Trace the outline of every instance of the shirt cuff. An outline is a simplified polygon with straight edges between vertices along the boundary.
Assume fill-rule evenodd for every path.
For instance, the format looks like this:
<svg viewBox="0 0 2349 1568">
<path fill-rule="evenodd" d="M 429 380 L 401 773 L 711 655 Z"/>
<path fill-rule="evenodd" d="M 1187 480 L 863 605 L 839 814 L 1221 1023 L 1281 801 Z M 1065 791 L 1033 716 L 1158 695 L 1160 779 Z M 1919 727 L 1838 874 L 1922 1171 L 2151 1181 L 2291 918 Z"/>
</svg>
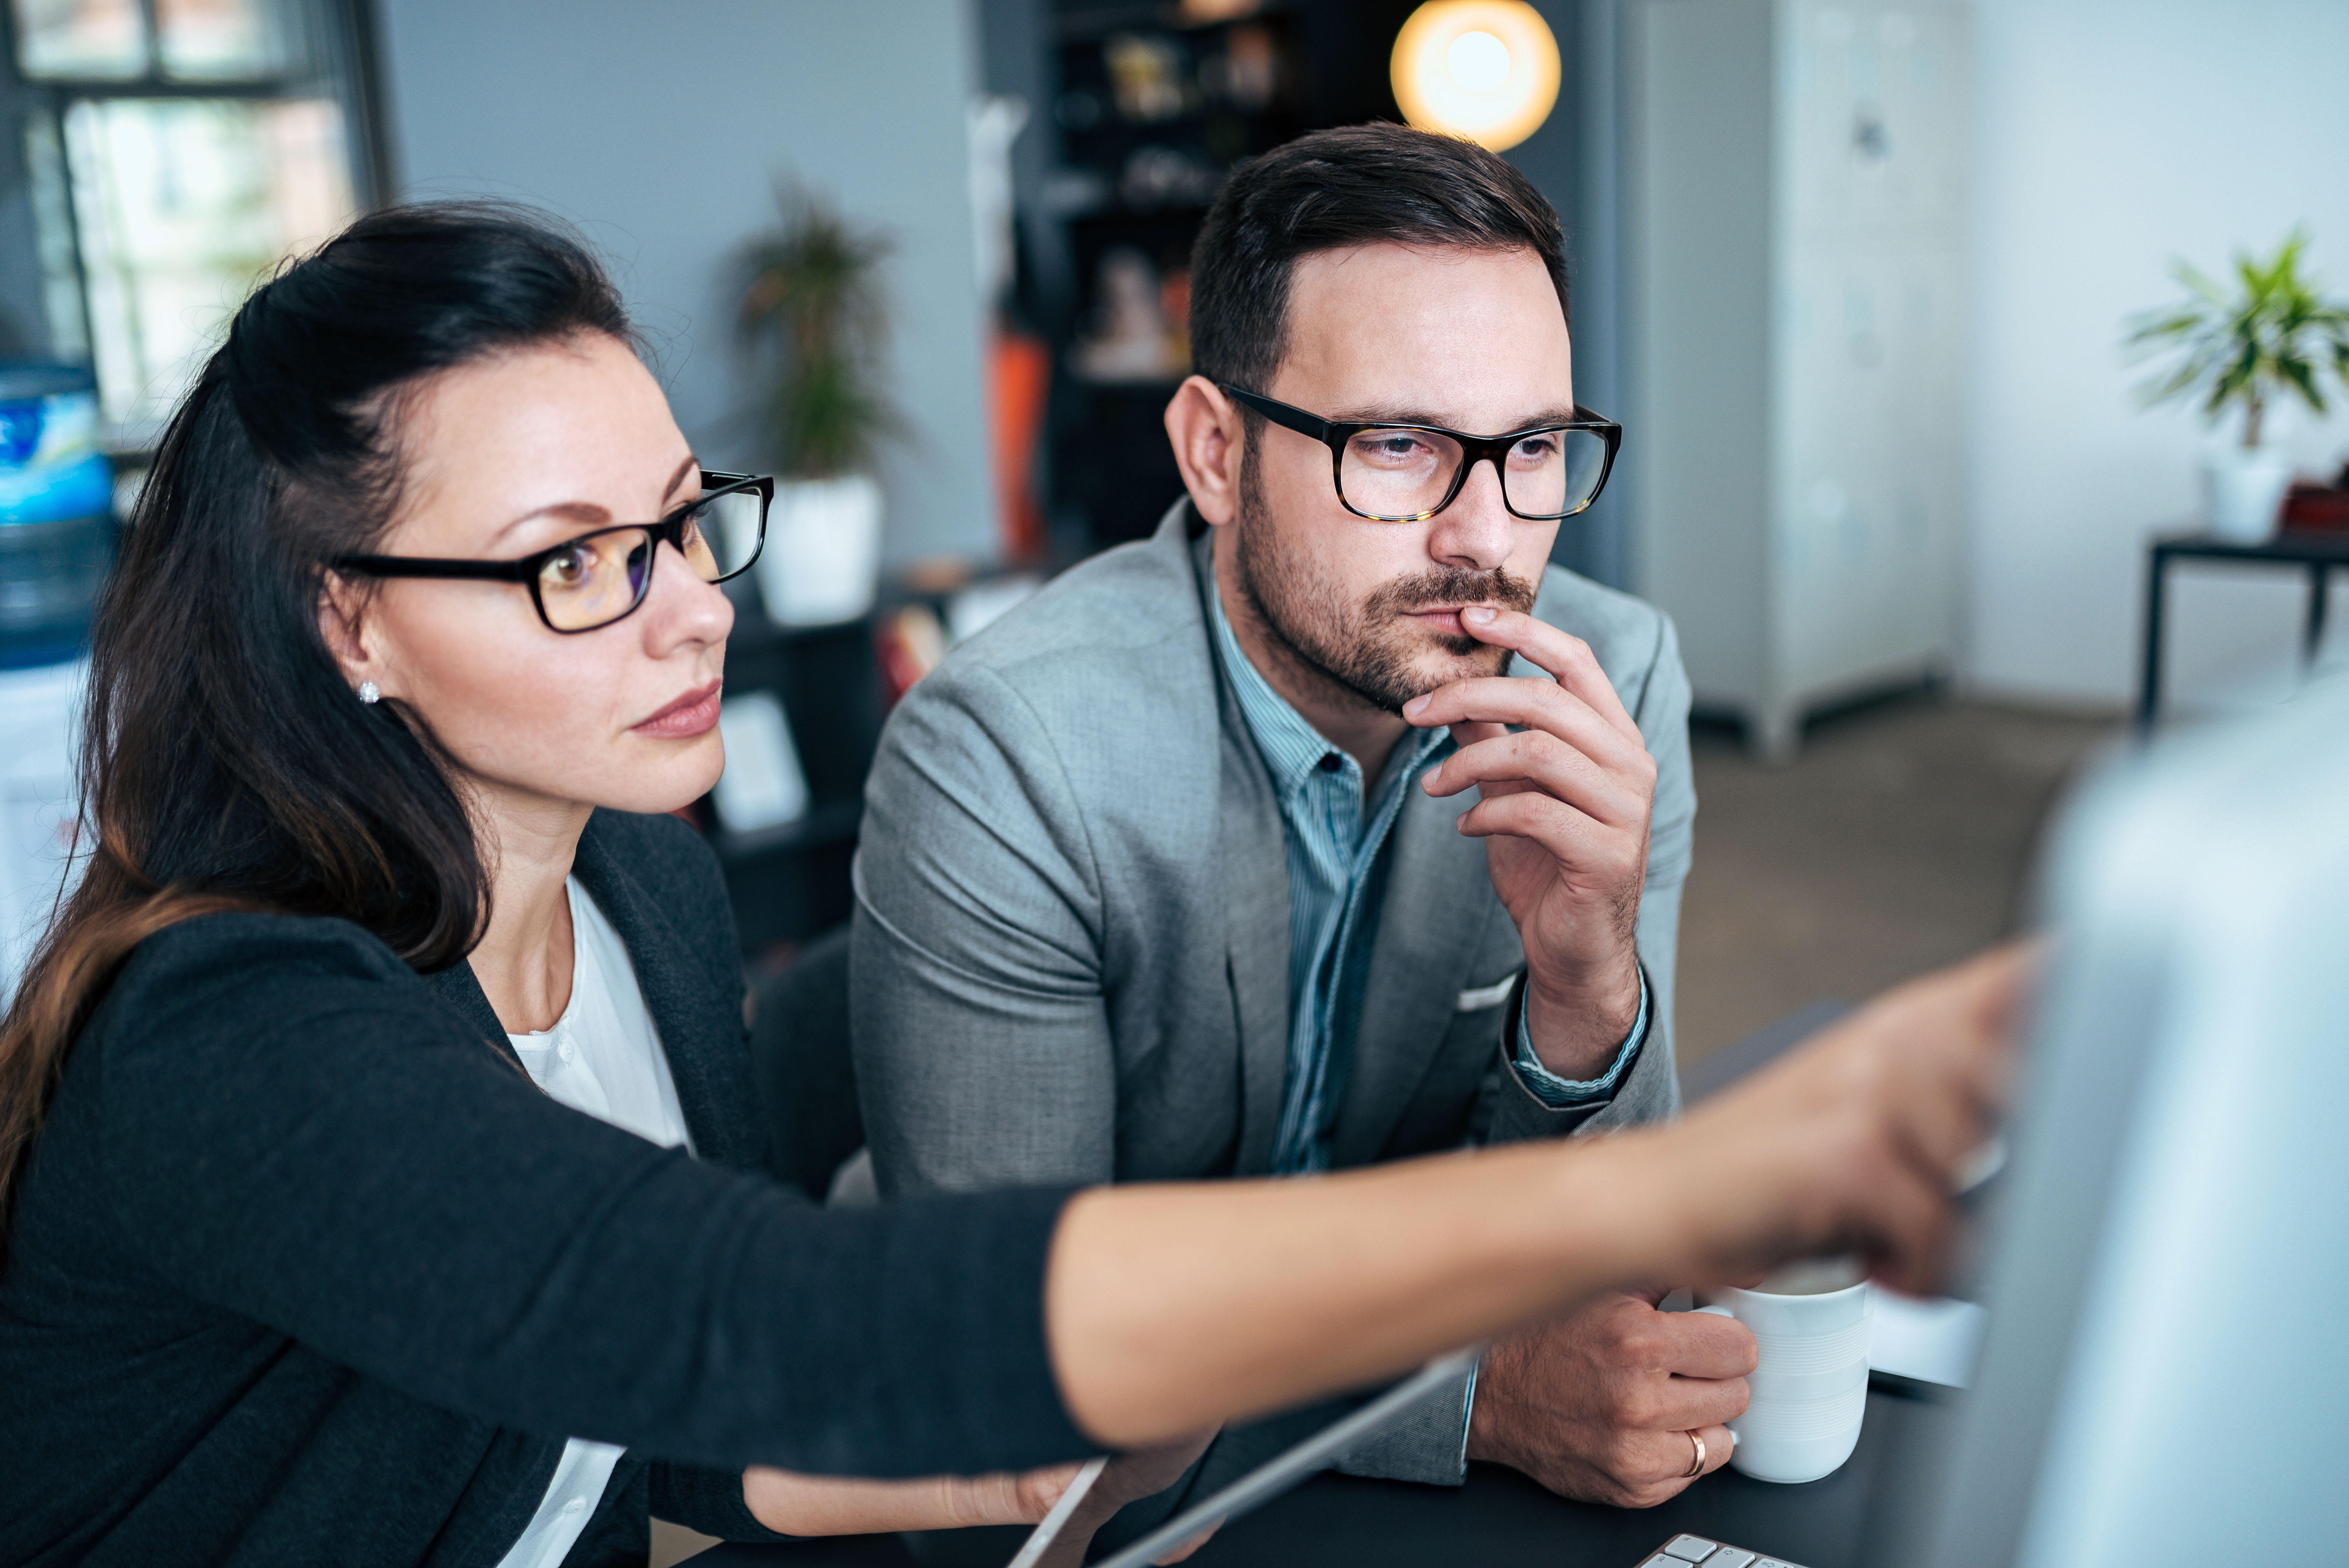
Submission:
<svg viewBox="0 0 2349 1568">
<path fill-rule="evenodd" d="M 1531 1041 L 1526 1007 L 1522 1002 L 1517 1009 L 1516 1042 L 1513 1064 L 1525 1085 L 1547 1106 L 1561 1108 L 1609 1096 L 1635 1059 L 1649 1032 L 1651 1011 L 1649 980 L 1642 964 L 1640 967 L 1640 1000 L 1636 1016 L 1609 1068 L 1601 1078 L 1586 1080 L 1565 1079 L 1543 1067 Z"/>
</svg>

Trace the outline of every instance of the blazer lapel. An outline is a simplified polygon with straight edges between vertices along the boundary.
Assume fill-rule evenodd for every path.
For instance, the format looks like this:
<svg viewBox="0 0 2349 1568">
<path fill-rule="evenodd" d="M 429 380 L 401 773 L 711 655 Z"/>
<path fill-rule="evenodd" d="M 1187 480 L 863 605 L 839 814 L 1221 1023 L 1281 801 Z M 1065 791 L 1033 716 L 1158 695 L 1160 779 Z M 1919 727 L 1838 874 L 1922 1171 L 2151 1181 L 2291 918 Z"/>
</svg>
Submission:
<svg viewBox="0 0 2349 1568">
<path fill-rule="evenodd" d="M 1457 999 L 1498 901 L 1492 895 L 1483 841 L 1459 836 L 1454 821 L 1478 797 L 1472 791 L 1446 801 L 1416 797 L 1405 806 L 1393 827 L 1379 925 L 1364 989 L 1354 1056 L 1331 1152 L 1337 1169 L 1365 1164 L 1375 1159 L 1432 1065 L 1451 1024 Z"/>
<path fill-rule="evenodd" d="M 1236 741 L 1227 724 L 1221 741 L 1220 844 L 1227 926 L 1228 961 L 1240 1038 L 1242 1087 L 1240 1132 L 1236 1174 L 1247 1177 L 1269 1172 L 1279 1124 L 1288 1055 L 1289 895 L 1285 840 L 1276 801 L 1260 759 L 1244 734 Z"/>
<path fill-rule="evenodd" d="M 461 960 L 448 968 L 420 976 L 440 1000 L 460 1014 L 467 1022 L 481 1030 L 490 1044 L 518 1071 L 525 1070 L 468 962 Z"/>
<path fill-rule="evenodd" d="M 1215 592 L 1209 541 L 1204 527 L 1190 550 L 1215 696 L 1220 759 L 1217 843 L 1226 918 L 1227 959 L 1240 1050 L 1240 1127 L 1234 1174 L 1247 1176 L 1268 1174 L 1276 1144 L 1287 1072 L 1289 1028 L 1289 897 L 1285 836 L 1273 786 L 1215 649 L 1208 595 Z M 1187 500 L 1176 506 L 1189 520 Z"/>
<path fill-rule="evenodd" d="M 751 1099 L 744 1027 L 740 1006 L 722 984 L 713 984 L 708 956 L 694 950 L 597 829 L 605 815 L 598 810 L 583 834 L 573 869 L 623 943 L 658 1036 L 698 1158 L 743 1170 L 761 1167 L 764 1152 L 752 1134 Z M 442 1001 L 480 1029 L 518 1071 L 523 1066 L 468 962 L 422 977 Z"/>
<path fill-rule="evenodd" d="M 757 1168 L 764 1156 L 752 1132 L 756 1119 L 747 1112 L 753 1102 L 740 994 L 713 982 L 709 954 L 696 951 L 598 830 L 599 810 L 583 835 L 574 869 L 622 941 L 661 1042 L 698 1156 L 711 1162 L 737 1168 Z"/>
</svg>

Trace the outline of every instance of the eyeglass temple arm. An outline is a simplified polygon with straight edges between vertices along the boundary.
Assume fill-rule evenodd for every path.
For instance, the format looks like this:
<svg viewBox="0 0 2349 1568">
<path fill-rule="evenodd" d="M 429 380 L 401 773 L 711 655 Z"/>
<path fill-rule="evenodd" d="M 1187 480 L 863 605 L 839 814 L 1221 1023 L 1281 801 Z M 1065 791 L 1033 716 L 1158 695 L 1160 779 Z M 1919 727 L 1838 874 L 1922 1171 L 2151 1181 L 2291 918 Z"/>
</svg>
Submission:
<svg viewBox="0 0 2349 1568">
<path fill-rule="evenodd" d="M 1227 383 L 1216 383 L 1219 389 L 1276 424 L 1317 440 L 1327 440 L 1330 428 L 1328 422 L 1286 404 Z"/>
<path fill-rule="evenodd" d="M 353 554 L 336 558 L 332 563 L 336 569 L 381 576 L 460 580 L 483 580 L 528 582 L 536 573 L 533 562 L 486 562 L 450 559 Z"/>
</svg>

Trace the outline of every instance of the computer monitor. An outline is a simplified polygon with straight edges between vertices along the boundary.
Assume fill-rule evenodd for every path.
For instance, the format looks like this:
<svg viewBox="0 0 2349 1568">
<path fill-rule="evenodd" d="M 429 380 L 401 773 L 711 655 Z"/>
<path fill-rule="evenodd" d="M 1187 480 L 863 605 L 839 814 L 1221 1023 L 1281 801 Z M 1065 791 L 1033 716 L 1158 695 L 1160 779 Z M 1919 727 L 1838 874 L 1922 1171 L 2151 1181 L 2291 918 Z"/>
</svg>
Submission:
<svg viewBox="0 0 2349 1568">
<path fill-rule="evenodd" d="M 2005 1172 L 1992 1207 L 1980 1285 L 1990 1320 L 1971 1391 L 1940 1451 L 1911 1453 L 1890 1469 L 1869 1557 L 1933 1568 L 2052 1568 L 2349 1561 L 2349 1487 L 2340 1480 L 2341 1437 L 2349 1408 L 2349 682 L 2331 682 L 2276 713 L 2170 739 L 2111 765 L 2073 802 L 2043 869 L 2043 905 L 2054 944 Z"/>
</svg>

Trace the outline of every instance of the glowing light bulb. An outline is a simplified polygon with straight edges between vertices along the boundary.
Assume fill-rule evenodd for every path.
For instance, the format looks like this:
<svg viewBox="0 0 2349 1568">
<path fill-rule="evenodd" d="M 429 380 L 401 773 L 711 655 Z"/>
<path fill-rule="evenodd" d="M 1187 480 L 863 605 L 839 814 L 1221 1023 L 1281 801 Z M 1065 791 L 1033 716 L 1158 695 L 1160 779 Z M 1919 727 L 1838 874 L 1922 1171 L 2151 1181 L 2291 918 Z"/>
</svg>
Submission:
<svg viewBox="0 0 2349 1568">
<path fill-rule="evenodd" d="M 1506 45 L 1488 31 L 1472 30 L 1462 34 L 1452 42 L 1445 55 L 1449 74 L 1459 86 L 1472 92 L 1490 92 L 1504 86 L 1509 74 L 1511 61 Z"/>
<path fill-rule="evenodd" d="M 1408 122 L 1418 128 L 1464 137 L 1495 151 L 1518 144 L 1541 126 L 1556 104 L 1562 67 L 1556 39 L 1537 12 L 1525 0 L 1430 0 L 1412 14 L 1396 38 L 1390 68 L 1397 100 Z"/>
</svg>

